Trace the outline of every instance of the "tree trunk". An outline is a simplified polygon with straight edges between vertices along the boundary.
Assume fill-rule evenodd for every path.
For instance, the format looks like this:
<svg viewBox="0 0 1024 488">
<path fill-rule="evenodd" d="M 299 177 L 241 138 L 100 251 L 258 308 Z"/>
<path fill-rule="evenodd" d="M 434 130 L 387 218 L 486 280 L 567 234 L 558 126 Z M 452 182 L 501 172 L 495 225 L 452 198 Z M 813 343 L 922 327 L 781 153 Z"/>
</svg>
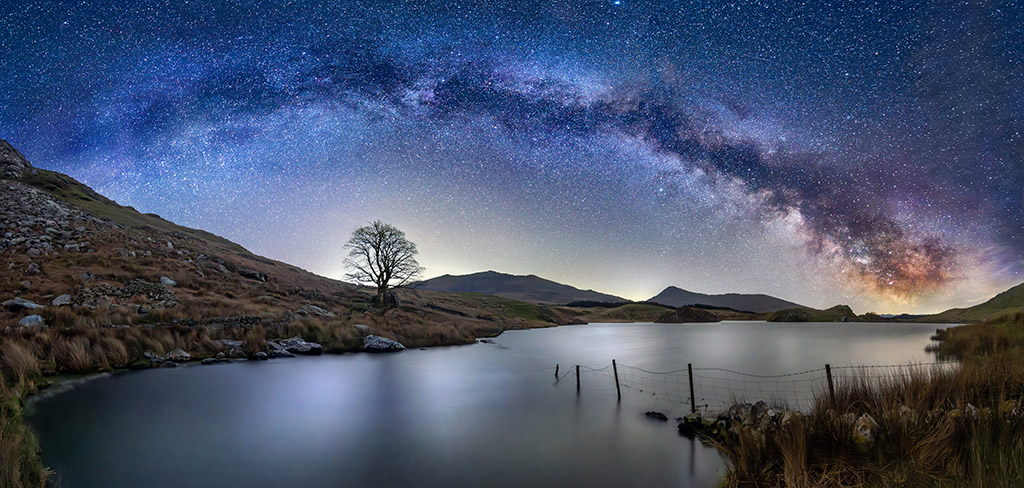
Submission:
<svg viewBox="0 0 1024 488">
<path fill-rule="evenodd" d="M 376 305 L 380 306 L 384 306 L 386 302 L 385 300 L 385 296 L 388 288 L 387 285 L 381 285 L 377 287 Z"/>
</svg>

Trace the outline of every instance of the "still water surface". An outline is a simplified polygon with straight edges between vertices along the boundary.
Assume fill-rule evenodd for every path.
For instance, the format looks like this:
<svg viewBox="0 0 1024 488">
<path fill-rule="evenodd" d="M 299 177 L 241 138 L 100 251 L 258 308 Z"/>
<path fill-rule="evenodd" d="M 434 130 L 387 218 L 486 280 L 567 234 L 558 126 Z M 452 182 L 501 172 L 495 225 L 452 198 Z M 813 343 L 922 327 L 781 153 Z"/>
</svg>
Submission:
<svg viewBox="0 0 1024 488">
<path fill-rule="evenodd" d="M 629 390 L 617 404 L 614 383 L 604 376 L 589 376 L 577 396 L 572 375 L 554 386 L 554 364 L 605 366 L 613 357 L 622 363 L 657 371 L 684 369 L 687 363 L 765 374 L 776 374 L 842 364 L 884 364 L 934 361 L 924 349 L 937 326 L 918 324 L 773 324 L 753 322 L 729 322 L 714 324 L 600 324 L 507 332 L 490 344 L 415 350 L 385 355 L 356 354 L 164 369 L 117 374 L 29 404 L 28 417 L 40 435 L 44 462 L 59 473 L 59 486 L 72 488 L 285 486 L 418 487 L 713 486 L 724 471 L 717 452 L 676 434 L 673 423 L 656 422 L 643 416 L 645 410 L 658 409 L 672 417 L 687 414 L 687 408 Z"/>
</svg>

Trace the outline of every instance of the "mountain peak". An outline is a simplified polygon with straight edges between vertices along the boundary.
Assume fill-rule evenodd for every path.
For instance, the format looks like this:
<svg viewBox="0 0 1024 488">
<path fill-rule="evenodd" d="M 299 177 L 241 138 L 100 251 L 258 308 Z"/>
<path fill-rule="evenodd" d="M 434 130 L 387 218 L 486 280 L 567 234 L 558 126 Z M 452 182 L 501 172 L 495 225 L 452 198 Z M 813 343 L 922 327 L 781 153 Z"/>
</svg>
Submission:
<svg viewBox="0 0 1024 488">
<path fill-rule="evenodd" d="M 804 307 L 798 304 L 767 295 L 761 294 L 739 294 L 735 293 L 712 295 L 693 292 L 674 286 L 669 286 L 648 301 L 675 307 L 698 305 L 705 305 L 730 308 L 737 310 L 755 312 L 771 312 L 791 308 L 800 308 Z"/>
<path fill-rule="evenodd" d="M 609 302 L 623 302 L 628 301 L 623 298 L 588 290 L 584 290 L 556 282 L 534 275 L 515 275 L 488 270 L 487 271 L 458 276 L 446 275 L 421 282 L 415 287 L 426 290 L 488 294 L 518 300 L 537 303 L 566 303 L 580 301 Z"/>
</svg>

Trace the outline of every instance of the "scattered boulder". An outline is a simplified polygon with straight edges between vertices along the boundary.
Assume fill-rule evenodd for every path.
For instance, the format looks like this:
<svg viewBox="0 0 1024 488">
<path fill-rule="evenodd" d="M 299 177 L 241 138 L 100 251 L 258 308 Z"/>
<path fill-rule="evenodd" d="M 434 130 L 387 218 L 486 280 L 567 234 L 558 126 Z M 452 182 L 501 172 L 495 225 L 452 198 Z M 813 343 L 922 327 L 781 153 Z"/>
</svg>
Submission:
<svg viewBox="0 0 1024 488">
<path fill-rule="evenodd" d="M 187 352 L 179 348 L 177 348 L 167 353 L 167 359 L 174 362 L 186 362 L 191 360 L 191 355 Z"/>
<path fill-rule="evenodd" d="M 25 271 L 25 275 L 30 276 L 35 276 L 41 274 L 41 269 L 39 265 L 35 263 L 30 263 Z"/>
<path fill-rule="evenodd" d="M 370 334 L 371 330 L 372 330 L 370 326 L 363 324 L 354 324 L 354 327 L 360 332 L 364 334 Z"/>
<path fill-rule="evenodd" d="M 258 351 L 260 352 L 255 353 L 253 357 L 257 360 L 265 360 L 269 359 L 269 357 L 267 353 L 262 351 Z"/>
<path fill-rule="evenodd" d="M 683 436 L 691 439 L 703 433 L 709 433 L 713 434 L 717 433 L 714 429 L 716 424 L 704 419 L 700 413 L 691 413 L 682 418 L 677 427 L 679 434 Z"/>
<path fill-rule="evenodd" d="M 172 361 L 167 361 L 160 363 L 159 367 L 162 368 L 173 368 L 178 367 L 178 364 Z"/>
<path fill-rule="evenodd" d="M 34 314 L 23 317 L 19 322 L 19 326 L 24 327 L 42 327 L 46 326 L 44 318 L 39 315 Z"/>
<path fill-rule="evenodd" d="M 12 312 L 16 312 L 24 309 L 31 310 L 43 307 L 31 301 L 16 297 L 2 303 L 2 307 Z"/>
<path fill-rule="evenodd" d="M 320 355 L 322 352 L 322 345 L 314 342 L 308 342 L 298 337 L 292 337 L 292 338 L 281 340 L 274 344 L 279 347 L 270 346 L 277 350 L 277 351 L 284 350 L 290 353 L 305 355 Z M 272 341 L 268 341 L 268 346 Z"/>
<path fill-rule="evenodd" d="M 152 351 L 145 351 L 143 354 L 144 357 L 149 360 L 151 364 L 157 364 L 165 362 L 166 358 L 158 355 Z"/>
<path fill-rule="evenodd" d="M 238 273 L 244 277 L 256 280 L 258 281 L 265 282 L 269 280 L 269 276 L 266 273 L 248 268 L 243 267 L 239 267 L 237 270 Z"/>
<path fill-rule="evenodd" d="M 62 294 L 54 299 L 51 303 L 54 306 L 64 306 L 72 304 L 72 295 L 68 294 Z"/>
<path fill-rule="evenodd" d="M 334 317 L 335 313 L 314 305 L 310 304 L 306 304 L 300 309 L 299 313 L 303 315 L 314 317 Z"/>
<path fill-rule="evenodd" d="M 668 421 L 668 417 L 664 413 L 656 411 L 647 411 L 644 415 L 650 418 L 661 421 Z"/>
<path fill-rule="evenodd" d="M 405 350 L 405 346 L 396 341 L 375 335 L 367 335 L 364 339 L 364 343 L 362 347 L 362 351 L 373 352 L 395 352 Z"/>
<path fill-rule="evenodd" d="M 166 276 L 162 276 L 161 278 L 160 276 L 160 284 L 169 287 L 173 287 L 177 285 L 176 281 Z"/>
</svg>

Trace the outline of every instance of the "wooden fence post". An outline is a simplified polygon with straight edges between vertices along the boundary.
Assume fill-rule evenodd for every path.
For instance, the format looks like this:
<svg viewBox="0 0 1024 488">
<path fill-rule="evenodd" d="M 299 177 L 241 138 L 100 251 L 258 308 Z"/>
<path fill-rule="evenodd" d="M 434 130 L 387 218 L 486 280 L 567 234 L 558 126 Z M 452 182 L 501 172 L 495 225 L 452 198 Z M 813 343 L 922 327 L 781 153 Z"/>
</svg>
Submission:
<svg viewBox="0 0 1024 488">
<path fill-rule="evenodd" d="M 580 390 L 580 366 L 576 364 L 576 380 L 577 392 L 581 391 Z"/>
<path fill-rule="evenodd" d="M 835 409 L 837 408 L 833 379 L 830 364 L 826 364 L 825 368 L 826 372 L 827 380 L 832 408 Z"/>
<path fill-rule="evenodd" d="M 618 374 L 617 371 L 617 364 L 615 359 L 613 359 L 612 362 L 614 376 L 616 387 L 618 397 L 618 401 L 621 401 L 621 392 Z"/>
<path fill-rule="evenodd" d="M 688 368 L 689 383 L 691 406 L 691 413 L 696 413 L 697 409 L 696 409 L 694 388 L 693 383 L 693 374 L 692 363 L 688 363 L 687 370 Z"/>
</svg>

